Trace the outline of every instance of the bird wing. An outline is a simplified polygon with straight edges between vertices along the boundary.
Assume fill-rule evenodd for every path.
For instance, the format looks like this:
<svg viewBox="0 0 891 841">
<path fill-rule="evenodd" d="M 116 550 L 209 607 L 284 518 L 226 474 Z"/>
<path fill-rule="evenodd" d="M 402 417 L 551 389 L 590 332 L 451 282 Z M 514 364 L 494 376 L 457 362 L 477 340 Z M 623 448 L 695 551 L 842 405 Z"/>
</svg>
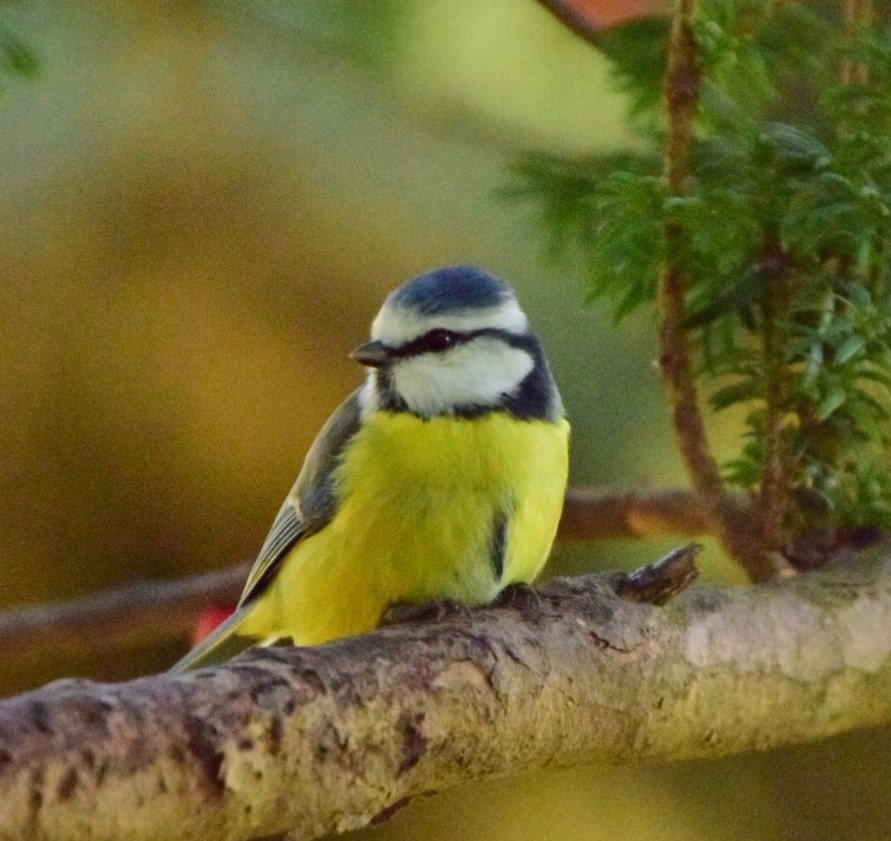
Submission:
<svg viewBox="0 0 891 841">
<path fill-rule="evenodd" d="M 301 540 L 321 530 L 334 516 L 337 505 L 332 475 L 344 447 L 360 426 L 360 408 L 357 390 L 339 406 L 323 427 L 310 448 L 298 477 L 277 515 L 249 574 L 239 602 L 239 608 L 258 596 L 268 585 L 288 552 Z"/>
</svg>

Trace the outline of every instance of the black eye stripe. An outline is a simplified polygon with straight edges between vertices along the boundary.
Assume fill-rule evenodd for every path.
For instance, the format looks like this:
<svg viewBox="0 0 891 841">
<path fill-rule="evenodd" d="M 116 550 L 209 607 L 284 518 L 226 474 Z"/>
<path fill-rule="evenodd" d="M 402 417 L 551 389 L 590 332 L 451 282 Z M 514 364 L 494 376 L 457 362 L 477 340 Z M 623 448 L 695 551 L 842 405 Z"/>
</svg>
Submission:
<svg viewBox="0 0 891 841">
<path fill-rule="evenodd" d="M 403 345 L 396 350 L 395 355 L 402 357 L 417 355 L 425 353 L 433 353 L 445 351 L 457 345 L 468 341 L 478 333 L 461 333 L 441 328 L 436 328 Z"/>
<path fill-rule="evenodd" d="M 392 350 L 392 355 L 399 358 L 412 356 L 428 353 L 442 352 L 458 345 L 466 343 L 481 336 L 489 336 L 499 339 L 509 346 L 523 349 L 529 351 L 537 342 L 532 334 L 516 334 L 497 328 L 481 328 L 477 330 L 466 332 L 453 331 L 442 328 L 435 328 L 421 336 Z"/>
</svg>

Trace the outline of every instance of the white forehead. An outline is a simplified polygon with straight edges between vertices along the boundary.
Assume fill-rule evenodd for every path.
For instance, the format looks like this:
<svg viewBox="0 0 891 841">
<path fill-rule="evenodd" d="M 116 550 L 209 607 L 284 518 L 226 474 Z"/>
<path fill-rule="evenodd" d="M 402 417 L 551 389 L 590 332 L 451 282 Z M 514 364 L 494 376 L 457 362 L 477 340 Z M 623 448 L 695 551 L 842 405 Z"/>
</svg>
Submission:
<svg viewBox="0 0 891 841">
<path fill-rule="evenodd" d="M 504 299 L 497 306 L 459 310 L 425 315 L 410 308 L 384 305 L 372 324 L 371 337 L 390 347 L 397 347 L 413 340 L 435 328 L 441 328 L 458 332 L 470 332 L 486 328 L 503 330 L 510 333 L 521 334 L 527 332 L 528 320 L 515 298 L 511 296 Z"/>
</svg>

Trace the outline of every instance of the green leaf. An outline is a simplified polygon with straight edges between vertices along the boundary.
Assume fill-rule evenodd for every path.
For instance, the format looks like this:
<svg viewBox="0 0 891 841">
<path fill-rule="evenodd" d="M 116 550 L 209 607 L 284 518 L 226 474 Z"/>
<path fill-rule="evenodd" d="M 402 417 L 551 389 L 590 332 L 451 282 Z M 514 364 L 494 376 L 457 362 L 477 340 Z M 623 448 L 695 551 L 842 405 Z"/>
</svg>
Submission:
<svg viewBox="0 0 891 841">
<path fill-rule="evenodd" d="M 847 394 L 845 390 L 838 385 L 829 391 L 819 402 L 816 406 L 814 412 L 819 421 L 825 421 L 843 405 L 847 399 Z"/>
<path fill-rule="evenodd" d="M 816 171 L 829 166 L 833 158 L 827 147 L 811 133 L 786 123 L 774 122 L 765 125 L 761 135 L 761 142 L 769 150 L 777 163 L 785 168 Z"/>
<path fill-rule="evenodd" d="M 866 370 L 858 370 L 857 375 L 859 378 L 873 381 L 883 386 L 889 391 L 891 391 L 891 376 L 878 370 L 872 369 L 868 369 Z"/>
<path fill-rule="evenodd" d="M 754 399 L 760 396 L 762 383 L 753 379 L 749 379 L 727 385 L 716 390 L 709 396 L 709 401 L 717 412 L 736 404 Z"/>
<path fill-rule="evenodd" d="M 758 269 L 754 269 L 746 274 L 735 284 L 688 316 L 685 323 L 687 329 L 701 327 L 718 318 L 729 313 L 748 309 L 762 301 L 769 287 L 769 279 L 766 273 Z"/>
<path fill-rule="evenodd" d="M 862 336 L 856 335 L 851 335 L 842 341 L 840 345 L 835 348 L 833 355 L 833 362 L 838 365 L 843 365 L 861 352 L 864 348 L 866 344 L 866 340 Z"/>
</svg>

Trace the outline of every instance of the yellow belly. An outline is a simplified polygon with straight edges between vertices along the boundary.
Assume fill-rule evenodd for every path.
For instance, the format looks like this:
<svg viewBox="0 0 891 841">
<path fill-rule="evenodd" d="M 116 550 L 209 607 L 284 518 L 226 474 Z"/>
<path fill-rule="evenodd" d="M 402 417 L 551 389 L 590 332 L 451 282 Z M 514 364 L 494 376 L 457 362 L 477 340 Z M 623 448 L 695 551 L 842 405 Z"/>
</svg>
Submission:
<svg viewBox="0 0 891 841">
<path fill-rule="evenodd" d="M 425 421 L 409 414 L 376 413 L 369 418 L 347 447 L 334 478 L 339 505 L 336 516 L 321 531 L 298 544 L 282 564 L 273 582 L 252 608 L 237 633 L 260 637 L 289 635 L 297 645 L 315 644 L 373 629 L 390 603 L 452 598 L 474 605 L 490 601 L 507 583 L 532 581 L 544 565 L 557 527 L 567 479 L 569 425 L 565 422 L 519 421 L 499 412 L 472 419 L 437 417 Z M 498 578 L 490 553 L 493 523 L 507 513 L 503 574 Z"/>
</svg>

